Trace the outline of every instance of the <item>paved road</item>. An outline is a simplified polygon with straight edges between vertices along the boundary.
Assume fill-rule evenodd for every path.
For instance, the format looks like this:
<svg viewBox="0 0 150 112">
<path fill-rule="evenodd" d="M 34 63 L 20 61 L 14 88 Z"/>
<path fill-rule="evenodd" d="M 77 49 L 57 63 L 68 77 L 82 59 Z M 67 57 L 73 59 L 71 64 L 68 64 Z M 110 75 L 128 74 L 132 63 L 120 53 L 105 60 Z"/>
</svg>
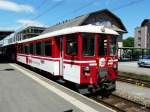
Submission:
<svg viewBox="0 0 150 112">
<path fill-rule="evenodd" d="M 142 75 L 146 75 L 150 76 L 150 68 L 148 68 L 138 67 L 137 62 L 119 62 L 118 68 L 120 72 L 121 71 L 122 71 L 134 73 Z"/>
<path fill-rule="evenodd" d="M 83 97 L 83 96 L 69 90 L 41 76 L 31 71 L 19 66 L 15 64 L 8 64 L 4 63 L 0 63 L 0 112 L 88 112 L 86 111 L 95 112 L 115 112 L 114 110 L 110 109 L 109 108 L 87 99 Z"/>
</svg>

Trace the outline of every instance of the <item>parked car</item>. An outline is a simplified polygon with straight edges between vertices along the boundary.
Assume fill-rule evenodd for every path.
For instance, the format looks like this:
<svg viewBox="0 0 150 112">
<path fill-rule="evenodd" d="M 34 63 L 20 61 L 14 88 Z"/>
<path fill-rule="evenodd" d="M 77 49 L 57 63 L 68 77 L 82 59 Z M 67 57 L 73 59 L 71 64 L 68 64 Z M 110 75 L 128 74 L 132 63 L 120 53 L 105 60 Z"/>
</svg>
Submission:
<svg viewBox="0 0 150 112">
<path fill-rule="evenodd" d="M 138 63 L 139 67 L 150 67 L 150 55 L 144 55 L 143 58 L 139 59 Z"/>
</svg>

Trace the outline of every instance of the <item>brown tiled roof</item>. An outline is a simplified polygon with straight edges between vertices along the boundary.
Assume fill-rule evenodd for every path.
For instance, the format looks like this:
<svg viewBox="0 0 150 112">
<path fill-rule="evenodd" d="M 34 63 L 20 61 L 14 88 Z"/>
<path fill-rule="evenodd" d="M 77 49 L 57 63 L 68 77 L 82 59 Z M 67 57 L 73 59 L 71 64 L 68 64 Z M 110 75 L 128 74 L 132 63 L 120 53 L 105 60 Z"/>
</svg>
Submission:
<svg viewBox="0 0 150 112">
<path fill-rule="evenodd" d="M 101 10 L 98 11 L 94 12 L 93 12 L 80 16 L 73 19 L 64 21 L 53 26 L 51 26 L 44 31 L 43 34 L 46 33 L 58 30 L 69 27 L 78 26 L 82 25 L 82 24 L 89 16 L 93 14 L 97 14 L 105 12 L 110 14 L 115 18 L 118 20 L 122 27 L 123 28 L 119 31 L 127 32 L 126 28 L 125 27 L 120 19 L 121 18 L 119 18 L 111 12 L 109 10 L 105 9 Z"/>
</svg>

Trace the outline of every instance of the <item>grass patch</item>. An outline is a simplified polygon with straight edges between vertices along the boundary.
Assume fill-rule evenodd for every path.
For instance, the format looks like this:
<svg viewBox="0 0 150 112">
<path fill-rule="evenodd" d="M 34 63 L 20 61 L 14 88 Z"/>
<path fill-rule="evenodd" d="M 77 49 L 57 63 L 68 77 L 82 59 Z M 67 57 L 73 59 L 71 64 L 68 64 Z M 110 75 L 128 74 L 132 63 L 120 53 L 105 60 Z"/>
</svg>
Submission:
<svg viewBox="0 0 150 112">
<path fill-rule="evenodd" d="M 142 75 L 132 73 L 124 72 L 119 72 L 119 76 L 122 76 L 132 78 L 139 80 L 148 81 L 150 81 L 150 76 Z"/>
</svg>

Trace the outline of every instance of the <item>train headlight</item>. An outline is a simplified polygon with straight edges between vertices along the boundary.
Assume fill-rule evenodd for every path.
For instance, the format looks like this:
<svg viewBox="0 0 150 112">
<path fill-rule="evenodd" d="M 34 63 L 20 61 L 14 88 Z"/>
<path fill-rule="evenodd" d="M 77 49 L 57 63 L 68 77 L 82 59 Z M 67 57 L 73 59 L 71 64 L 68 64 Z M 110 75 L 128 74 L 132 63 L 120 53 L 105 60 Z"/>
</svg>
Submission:
<svg viewBox="0 0 150 112">
<path fill-rule="evenodd" d="M 118 69 L 118 64 L 114 63 L 116 64 L 113 64 L 113 69 L 116 70 Z"/>
<path fill-rule="evenodd" d="M 90 72 L 90 68 L 87 66 L 88 67 L 84 67 L 83 70 L 84 72 L 89 73 Z"/>
<path fill-rule="evenodd" d="M 113 64 L 113 60 L 111 59 L 108 60 L 108 65 L 112 65 Z"/>
</svg>

